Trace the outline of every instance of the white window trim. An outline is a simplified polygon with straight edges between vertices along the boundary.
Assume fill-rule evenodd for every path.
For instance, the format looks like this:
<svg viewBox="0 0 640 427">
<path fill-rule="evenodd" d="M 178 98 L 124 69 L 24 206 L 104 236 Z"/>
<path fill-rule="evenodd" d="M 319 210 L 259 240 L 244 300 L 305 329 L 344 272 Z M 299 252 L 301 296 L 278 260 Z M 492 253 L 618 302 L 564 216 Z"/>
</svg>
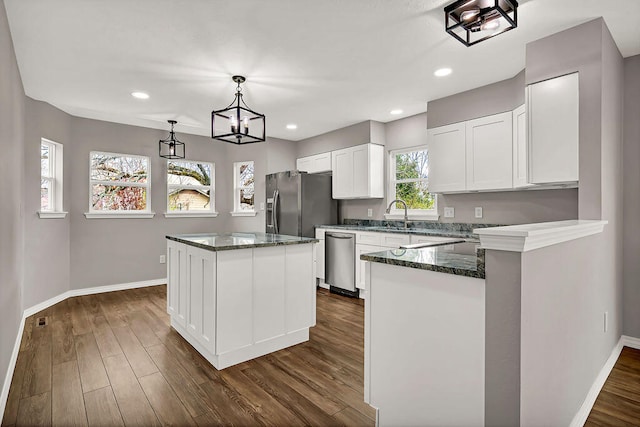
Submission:
<svg viewBox="0 0 640 427">
<path fill-rule="evenodd" d="M 245 217 L 256 216 L 257 212 L 255 209 L 255 196 L 254 196 L 254 205 L 253 209 L 240 209 L 239 203 L 240 197 L 240 190 L 250 187 L 241 187 L 238 185 L 240 170 L 241 166 L 249 163 L 253 163 L 254 169 L 254 187 L 253 185 L 254 194 L 255 195 L 255 162 L 252 160 L 250 161 L 242 161 L 233 163 L 234 183 L 233 194 L 234 202 L 233 200 L 234 210 L 230 214 L 235 217 Z"/>
<path fill-rule="evenodd" d="M 50 161 L 49 171 L 54 173 L 49 177 L 40 177 L 48 180 L 53 184 L 49 187 L 53 190 L 49 200 L 51 205 L 54 208 L 45 210 L 40 209 L 37 213 L 40 219 L 57 219 L 66 217 L 67 212 L 63 210 L 63 145 L 54 141 L 45 138 L 41 138 L 41 145 L 45 145 L 49 146 L 49 152 L 52 157 Z"/>
<path fill-rule="evenodd" d="M 218 213 L 215 208 L 215 163 L 202 161 L 181 159 L 176 161 L 195 163 L 208 164 L 211 166 L 211 170 L 212 184 L 209 186 L 204 186 L 170 185 L 168 181 L 168 171 L 166 175 L 167 189 L 166 210 L 164 214 L 164 218 L 192 218 L 217 217 Z M 169 190 L 178 188 L 188 189 L 209 188 L 210 192 L 210 203 L 211 207 L 210 210 L 204 211 L 173 211 L 169 210 Z M 173 160 L 167 160 L 167 172 L 168 170 L 168 163 Z"/>
<path fill-rule="evenodd" d="M 102 151 L 91 151 L 89 155 L 89 184 L 88 188 L 89 204 L 89 210 L 83 214 L 88 219 L 120 219 L 124 218 L 147 219 L 155 217 L 155 212 L 151 211 L 151 161 L 150 157 L 146 156 L 122 153 L 117 153 Z M 147 159 L 148 170 L 147 171 L 147 182 L 143 183 L 129 182 L 107 181 L 91 180 L 91 160 L 94 153 L 125 157 L 135 157 Z M 134 187 L 145 187 L 147 190 L 147 202 L 145 210 L 131 211 L 101 211 L 92 209 L 92 184 L 123 185 Z"/>
<path fill-rule="evenodd" d="M 396 171 L 395 167 L 396 163 L 395 155 L 415 151 L 428 150 L 427 145 L 421 145 L 417 146 L 388 151 L 389 153 L 389 158 L 388 193 L 387 206 L 392 200 L 396 199 L 395 185 L 396 183 Z M 414 220 L 418 220 L 437 221 L 439 218 L 437 207 L 437 195 L 436 197 L 433 209 L 428 210 L 416 209 L 408 209 L 407 214 L 408 218 Z M 404 219 L 404 209 L 396 209 L 397 204 L 394 204 L 389 214 L 384 214 L 385 219 L 398 220 Z M 422 180 L 416 179 L 416 182 Z"/>
</svg>

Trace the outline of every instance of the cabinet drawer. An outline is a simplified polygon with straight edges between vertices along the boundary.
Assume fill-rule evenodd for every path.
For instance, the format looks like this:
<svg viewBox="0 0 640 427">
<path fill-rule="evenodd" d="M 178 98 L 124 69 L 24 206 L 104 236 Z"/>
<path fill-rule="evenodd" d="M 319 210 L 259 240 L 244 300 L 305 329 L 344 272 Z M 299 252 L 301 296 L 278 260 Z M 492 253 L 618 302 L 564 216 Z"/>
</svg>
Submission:
<svg viewBox="0 0 640 427">
<path fill-rule="evenodd" d="M 401 245 L 410 244 L 410 236 L 403 234 L 383 234 L 381 240 L 381 245 L 389 247 L 397 248 Z"/>
<path fill-rule="evenodd" d="M 322 240 L 325 238 L 325 234 L 326 230 L 324 229 L 316 229 L 315 232 L 315 238 L 318 239 Z"/>
<path fill-rule="evenodd" d="M 356 244 L 364 244 L 368 245 L 381 246 L 382 238 L 382 233 L 362 232 L 358 232 L 356 235 Z"/>
</svg>

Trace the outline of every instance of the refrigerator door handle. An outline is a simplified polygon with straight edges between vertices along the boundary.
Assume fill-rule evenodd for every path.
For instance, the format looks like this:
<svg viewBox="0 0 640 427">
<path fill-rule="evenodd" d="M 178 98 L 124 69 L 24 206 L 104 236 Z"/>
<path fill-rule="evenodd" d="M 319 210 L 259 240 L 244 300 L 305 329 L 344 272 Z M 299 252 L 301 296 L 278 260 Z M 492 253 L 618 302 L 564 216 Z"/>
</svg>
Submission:
<svg viewBox="0 0 640 427">
<path fill-rule="evenodd" d="M 274 230 L 275 234 L 279 234 L 278 225 L 278 210 L 279 190 L 276 189 L 274 192 L 273 209 L 272 208 L 273 222 Z"/>
</svg>

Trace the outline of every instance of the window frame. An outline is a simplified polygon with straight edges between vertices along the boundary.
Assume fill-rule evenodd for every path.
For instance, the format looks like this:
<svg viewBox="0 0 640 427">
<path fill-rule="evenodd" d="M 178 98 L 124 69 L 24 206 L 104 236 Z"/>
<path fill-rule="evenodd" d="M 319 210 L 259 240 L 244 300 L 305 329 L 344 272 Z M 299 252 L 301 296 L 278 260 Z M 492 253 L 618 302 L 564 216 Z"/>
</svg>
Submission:
<svg viewBox="0 0 640 427">
<path fill-rule="evenodd" d="M 215 177 L 215 163 L 202 161 L 182 159 L 167 159 L 166 164 L 166 186 L 167 190 L 166 195 L 166 211 L 164 216 L 168 218 L 202 217 L 217 217 L 218 213 L 215 208 L 215 186 L 216 182 Z M 199 185 L 189 185 L 169 184 L 169 173 L 168 164 L 171 162 L 186 163 L 209 165 L 211 172 L 211 183 L 209 186 Z M 170 204 L 169 197 L 171 191 L 177 189 L 209 189 L 210 201 L 210 206 L 209 210 L 195 211 L 171 211 L 169 205 Z"/>
<path fill-rule="evenodd" d="M 428 151 L 428 145 L 420 145 L 418 146 L 408 147 L 389 151 L 388 178 L 387 206 L 392 201 L 396 199 L 396 183 L 421 182 L 426 182 L 428 189 L 429 178 L 416 178 L 396 180 L 396 155 L 419 151 Z M 410 219 L 435 220 L 439 219 L 437 203 L 437 195 L 434 194 L 434 205 L 433 209 L 407 209 L 407 214 Z M 404 209 L 398 209 L 395 203 L 389 213 L 384 215 L 386 219 L 404 219 Z"/>
<path fill-rule="evenodd" d="M 151 158 L 148 156 L 124 153 L 117 153 L 105 151 L 93 150 L 89 152 L 89 170 L 88 201 L 89 207 L 88 211 L 84 214 L 86 218 L 93 219 L 116 218 L 152 218 L 156 215 L 151 209 L 151 176 L 152 171 Z M 96 153 L 116 157 L 129 157 L 147 159 L 147 178 L 145 183 L 121 181 L 107 181 L 93 180 L 91 176 L 93 155 Z M 134 187 L 142 187 L 146 188 L 146 208 L 143 210 L 116 210 L 110 211 L 96 210 L 92 208 L 92 202 L 93 194 L 92 187 L 96 184 L 100 184 L 113 186 Z"/>
<path fill-rule="evenodd" d="M 49 176 L 42 176 L 42 163 L 41 164 L 41 173 L 40 178 L 49 182 L 49 187 L 50 191 L 49 198 L 49 209 L 42 209 L 42 200 L 40 203 L 40 208 L 37 212 L 40 218 L 65 218 L 67 213 L 63 209 L 63 160 L 64 156 L 62 144 L 45 138 L 41 138 L 40 151 L 40 156 L 42 156 L 42 146 L 44 145 L 49 148 Z"/>
<path fill-rule="evenodd" d="M 233 197 L 234 198 L 233 205 L 233 210 L 231 213 L 232 216 L 253 216 L 258 215 L 255 206 L 255 161 L 250 160 L 244 161 L 234 162 L 233 167 L 234 180 Z M 254 181 L 252 186 L 254 193 L 254 202 L 253 209 L 241 209 L 240 198 L 241 190 L 250 188 L 252 187 L 241 186 L 239 185 L 240 181 L 240 170 L 243 165 L 247 165 L 252 163 L 253 167 L 253 177 Z"/>
</svg>

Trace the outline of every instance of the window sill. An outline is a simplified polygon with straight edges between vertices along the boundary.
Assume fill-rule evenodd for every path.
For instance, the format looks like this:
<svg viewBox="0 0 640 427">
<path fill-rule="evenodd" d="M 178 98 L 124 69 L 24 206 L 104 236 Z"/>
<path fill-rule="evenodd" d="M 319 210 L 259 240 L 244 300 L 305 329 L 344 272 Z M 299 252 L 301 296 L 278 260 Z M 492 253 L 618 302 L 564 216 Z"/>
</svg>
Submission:
<svg viewBox="0 0 640 427">
<path fill-rule="evenodd" d="M 434 213 L 408 214 L 408 220 L 412 220 L 437 221 L 439 219 L 439 215 L 435 212 Z M 392 213 L 390 214 L 384 214 L 384 218 L 388 220 L 404 220 L 404 213 Z"/>
<path fill-rule="evenodd" d="M 145 219 L 149 219 L 155 217 L 155 212 L 91 212 L 85 212 L 84 214 L 87 219 L 120 219 L 124 218 Z"/>
<path fill-rule="evenodd" d="M 68 212 L 54 211 L 38 211 L 37 213 L 40 219 L 61 219 L 65 218 Z"/>
<path fill-rule="evenodd" d="M 246 217 L 255 216 L 257 215 L 257 211 L 233 211 L 235 212 L 230 212 L 231 216 L 238 217 Z"/>
<path fill-rule="evenodd" d="M 184 212 L 165 212 L 164 215 L 165 218 L 202 218 L 217 217 L 219 212 L 200 212 L 186 211 Z"/>
</svg>

